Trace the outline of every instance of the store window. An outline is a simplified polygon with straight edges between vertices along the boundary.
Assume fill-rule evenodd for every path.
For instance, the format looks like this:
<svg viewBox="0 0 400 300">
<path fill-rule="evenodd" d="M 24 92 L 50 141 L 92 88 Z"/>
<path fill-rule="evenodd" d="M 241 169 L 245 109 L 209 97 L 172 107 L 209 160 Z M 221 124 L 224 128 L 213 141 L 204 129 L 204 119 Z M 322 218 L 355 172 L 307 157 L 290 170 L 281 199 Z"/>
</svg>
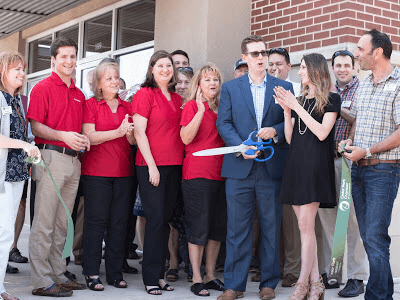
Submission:
<svg viewBox="0 0 400 300">
<path fill-rule="evenodd" d="M 144 82 L 148 66 L 149 61 L 151 56 L 154 52 L 154 48 L 149 48 L 147 49 L 122 55 L 118 57 L 119 64 L 120 68 L 120 77 L 125 80 L 127 89 L 130 89 L 136 85 L 140 85 Z"/>
<path fill-rule="evenodd" d="M 32 73 L 51 68 L 51 60 L 50 47 L 52 40 L 52 35 L 49 35 L 34 41 L 29 44 L 29 58 L 28 73 Z"/>
<path fill-rule="evenodd" d="M 142 0 L 118 9 L 117 41 L 117 49 L 120 49 L 139 44 L 154 40 L 155 9 L 155 0 Z"/>
<path fill-rule="evenodd" d="M 87 57 L 112 50 L 111 48 L 112 26 L 112 11 L 103 15 L 94 18 L 84 22 L 84 51 L 83 56 Z"/>
<path fill-rule="evenodd" d="M 63 37 L 70 38 L 78 44 L 79 26 L 77 23 L 76 25 L 75 25 L 59 31 L 56 33 L 56 37 Z"/>
</svg>

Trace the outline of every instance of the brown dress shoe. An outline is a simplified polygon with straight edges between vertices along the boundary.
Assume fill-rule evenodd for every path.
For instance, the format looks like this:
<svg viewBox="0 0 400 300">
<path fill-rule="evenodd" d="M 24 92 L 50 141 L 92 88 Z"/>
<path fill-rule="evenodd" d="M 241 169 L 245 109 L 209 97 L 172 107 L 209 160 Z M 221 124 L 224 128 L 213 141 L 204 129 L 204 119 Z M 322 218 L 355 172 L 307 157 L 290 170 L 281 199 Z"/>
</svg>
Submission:
<svg viewBox="0 0 400 300">
<path fill-rule="evenodd" d="M 82 255 L 76 255 L 75 258 L 74 262 L 76 266 L 77 265 L 81 265 L 82 263 Z"/>
<path fill-rule="evenodd" d="M 260 299 L 263 300 L 268 300 L 273 299 L 275 298 L 275 294 L 274 289 L 273 289 L 269 287 L 263 287 L 260 292 Z"/>
<path fill-rule="evenodd" d="M 260 282 L 261 273 L 259 272 L 257 272 L 256 275 L 255 275 L 251 277 L 251 281 L 256 282 Z"/>
<path fill-rule="evenodd" d="M 61 286 L 57 284 L 51 289 L 47 290 L 46 291 L 45 287 L 32 290 L 32 294 L 35 295 L 41 296 L 60 297 L 68 297 L 72 296 L 73 292 L 72 290 L 66 289 Z"/>
<path fill-rule="evenodd" d="M 62 287 L 71 290 L 82 290 L 86 288 L 86 286 L 87 285 L 78 283 L 75 279 L 68 279 L 66 282 L 61 284 Z"/>
<path fill-rule="evenodd" d="M 294 275 L 292 273 L 288 273 L 283 277 L 282 286 L 283 287 L 291 287 L 297 282 L 298 278 Z"/>
<path fill-rule="evenodd" d="M 217 297 L 217 300 L 232 300 L 240 298 L 243 298 L 244 296 L 242 291 L 235 291 L 231 289 L 229 289 L 224 292 L 224 293 Z"/>
</svg>

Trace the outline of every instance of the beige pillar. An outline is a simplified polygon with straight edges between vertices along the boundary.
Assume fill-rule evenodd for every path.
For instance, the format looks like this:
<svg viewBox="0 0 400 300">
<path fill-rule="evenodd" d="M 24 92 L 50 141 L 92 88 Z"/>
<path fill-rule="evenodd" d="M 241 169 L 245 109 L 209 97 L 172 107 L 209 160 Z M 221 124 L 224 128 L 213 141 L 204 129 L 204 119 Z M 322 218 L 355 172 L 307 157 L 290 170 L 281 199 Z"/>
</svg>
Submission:
<svg viewBox="0 0 400 300">
<path fill-rule="evenodd" d="M 250 34 L 250 21 L 251 1 L 237 0 L 176 0 L 172 1 L 156 1 L 156 8 L 155 35 L 155 50 L 166 50 L 170 52 L 180 48 L 189 54 L 191 66 L 196 70 L 207 62 L 214 62 L 222 72 L 224 81 L 233 80 L 233 66 L 235 61 L 240 58 L 241 53 L 240 46 L 242 39 Z"/>
<path fill-rule="evenodd" d="M 13 51 L 13 52 L 17 51 L 24 55 L 25 53 L 25 40 L 21 39 L 21 35 L 20 31 L 10 35 L 2 39 L 0 39 L 0 52 L 5 51 Z"/>
</svg>

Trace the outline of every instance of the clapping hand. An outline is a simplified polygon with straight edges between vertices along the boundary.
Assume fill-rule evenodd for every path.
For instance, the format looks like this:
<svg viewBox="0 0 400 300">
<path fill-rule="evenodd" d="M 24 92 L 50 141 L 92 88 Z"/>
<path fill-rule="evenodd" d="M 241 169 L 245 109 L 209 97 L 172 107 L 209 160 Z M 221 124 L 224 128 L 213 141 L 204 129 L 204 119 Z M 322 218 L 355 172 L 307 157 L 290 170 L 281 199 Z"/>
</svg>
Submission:
<svg viewBox="0 0 400 300">
<path fill-rule="evenodd" d="M 126 114 L 124 119 L 121 124 L 117 130 L 119 138 L 120 137 L 121 137 L 127 134 L 129 133 L 127 132 L 132 132 L 133 128 L 134 128 L 134 124 L 129 122 L 128 117 L 129 119 L 129 115 L 127 114 Z"/>
<path fill-rule="evenodd" d="M 274 88 L 275 95 L 273 95 L 274 98 L 279 104 L 283 109 L 284 111 L 288 112 L 291 110 L 295 110 L 296 106 L 300 104 L 298 102 L 295 97 L 291 92 L 286 90 L 282 87 L 279 86 Z"/>
<path fill-rule="evenodd" d="M 196 102 L 198 109 L 199 112 L 203 113 L 205 112 L 205 108 L 204 104 L 202 100 L 202 94 L 200 86 L 199 86 L 196 93 Z"/>
</svg>

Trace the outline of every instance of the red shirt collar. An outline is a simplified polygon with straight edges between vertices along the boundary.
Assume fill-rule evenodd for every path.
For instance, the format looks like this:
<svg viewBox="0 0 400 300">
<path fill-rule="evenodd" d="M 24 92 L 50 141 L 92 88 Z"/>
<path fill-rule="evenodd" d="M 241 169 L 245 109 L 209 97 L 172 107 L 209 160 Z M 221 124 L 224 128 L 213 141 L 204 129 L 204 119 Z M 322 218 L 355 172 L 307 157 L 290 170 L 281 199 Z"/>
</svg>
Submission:
<svg viewBox="0 0 400 300">
<path fill-rule="evenodd" d="M 122 105 L 124 101 L 118 96 L 118 106 Z M 103 99 L 102 99 L 97 102 L 100 104 L 106 104 L 107 102 Z"/>
<path fill-rule="evenodd" d="M 62 80 L 57 73 L 53 72 L 52 72 L 50 77 L 53 82 L 58 85 L 63 85 L 67 86 L 66 85 Z M 77 89 L 71 77 L 71 86 L 70 84 L 69 88 Z"/>
</svg>

